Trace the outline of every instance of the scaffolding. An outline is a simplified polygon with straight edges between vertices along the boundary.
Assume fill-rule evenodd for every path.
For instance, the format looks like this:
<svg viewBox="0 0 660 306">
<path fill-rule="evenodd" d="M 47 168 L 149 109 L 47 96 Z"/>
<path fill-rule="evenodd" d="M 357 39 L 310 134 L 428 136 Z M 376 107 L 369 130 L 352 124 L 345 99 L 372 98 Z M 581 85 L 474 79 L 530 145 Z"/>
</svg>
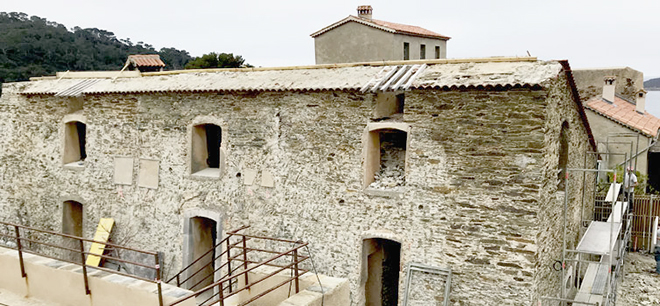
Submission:
<svg viewBox="0 0 660 306">
<path fill-rule="evenodd" d="M 552 305 L 615 305 L 618 281 L 623 279 L 624 273 L 624 261 L 631 234 L 632 223 L 631 212 L 628 198 L 620 198 L 619 193 L 621 189 L 625 190 L 629 189 L 628 182 L 624 175 L 623 184 L 616 183 L 617 169 L 603 169 L 601 164 L 594 169 L 587 166 L 587 155 L 593 155 L 597 157 L 606 156 L 608 160 L 614 156 L 622 154 L 625 166 L 632 166 L 635 156 L 628 158 L 628 153 L 586 152 L 583 168 L 563 168 L 564 174 L 562 253 L 561 261 L 558 261 L 559 267 L 555 265 L 555 269 L 561 272 L 561 280 L 559 294 L 555 296 L 545 296 L 540 299 L 548 302 Z M 579 242 L 574 248 L 567 247 L 567 236 L 570 190 L 575 187 L 570 186 L 569 176 L 579 173 L 583 174 L 580 222 L 581 226 L 578 230 Z M 609 203 L 611 210 L 606 220 L 597 217 L 595 211 L 587 217 L 585 213 L 585 195 L 588 182 L 586 178 L 587 173 L 594 173 L 593 190 L 594 209 L 596 205 L 596 196 L 599 192 L 600 174 L 612 174 L 613 179 L 609 186 L 604 202 Z"/>
</svg>

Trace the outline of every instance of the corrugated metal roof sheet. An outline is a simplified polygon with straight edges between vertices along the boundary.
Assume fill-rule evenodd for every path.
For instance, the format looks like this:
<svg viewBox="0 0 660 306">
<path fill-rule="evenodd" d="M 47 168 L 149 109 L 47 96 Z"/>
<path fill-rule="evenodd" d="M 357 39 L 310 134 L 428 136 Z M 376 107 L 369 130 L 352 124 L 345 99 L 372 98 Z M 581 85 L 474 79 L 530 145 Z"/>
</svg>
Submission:
<svg viewBox="0 0 660 306">
<path fill-rule="evenodd" d="M 65 96 L 70 97 L 81 96 L 84 90 L 99 82 L 101 80 L 99 79 L 85 79 L 74 85 L 62 91 L 56 93 L 55 96 Z"/>
<path fill-rule="evenodd" d="M 538 85 L 545 81 L 558 75 L 563 67 L 557 62 L 524 61 L 520 62 L 479 62 L 448 64 L 433 64 L 413 66 L 408 65 L 354 66 L 335 68 L 264 70 L 253 71 L 249 69 L 224 71 L 167 73 L 169 74 L 144 76 L 140 78 L 101 79 L 79 91 L 73 87 L 80 88 L 80 80 L 64 79 L 58 80 L 41 80 L 29 82 L 22 94 L 55 94 L 69 92 L 79 92 L 83 94 L 188 91 L 303 91 L 326 90 L 390 90 L 410 88 L 424 89 L 429 88 L 452 88 L 488 86 L 515 86 Z"/>
</svg>

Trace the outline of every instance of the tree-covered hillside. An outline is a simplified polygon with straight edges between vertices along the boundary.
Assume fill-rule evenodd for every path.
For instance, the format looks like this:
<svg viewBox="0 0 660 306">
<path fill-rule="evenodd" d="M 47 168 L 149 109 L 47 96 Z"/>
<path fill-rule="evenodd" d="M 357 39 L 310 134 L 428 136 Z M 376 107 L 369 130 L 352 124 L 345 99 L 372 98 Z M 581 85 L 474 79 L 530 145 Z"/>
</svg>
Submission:
<svg viewBox="0 0 660 306">
<path fill-rule="evenodd" d="M 648 89 L 655 90 L 660 90 L 660 78 L 653 78 L 655 79 L 650 79 L 644 82 L 644 88 L 648 90 Z"/>
<path fill-rule="evenodd" d="M 163 48 L 158 52 L 151 45 L 140 42 L 134 44 L 128 39 L 119 39 L 111 32 L 104 30 L 93 28 L 84 29 L 76 27 L 70 30 L 63 25 L 35 16 L 29 16 L 23 13 L 10 13 L 0 12 L 0 82 L 22 81 L 34 76 L 53 75 L 56 71 L 117 70 L 122 68 L 129 54 L 159 54 L 166 65 L 166 69 L 183 69 L 188 61 L 193 59 L 186 51 L 169 48 Z"/>
</svg>

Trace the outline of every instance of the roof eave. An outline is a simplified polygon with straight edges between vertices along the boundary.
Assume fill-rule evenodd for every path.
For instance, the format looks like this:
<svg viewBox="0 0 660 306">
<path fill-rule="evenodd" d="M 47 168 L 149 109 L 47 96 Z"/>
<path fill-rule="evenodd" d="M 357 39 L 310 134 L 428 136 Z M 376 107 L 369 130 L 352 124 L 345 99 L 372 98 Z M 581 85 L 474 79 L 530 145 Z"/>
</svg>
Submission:
<svg viewBox="0 0 660 306">
<path fill-rule="evenodd" d="M 641 134 L 650 138 L 653 138 L 657 136 L 652 134 L 643 131 L 643 130 L 639 129 L 628 124 L 626 124 L 617 119 L 607 115 L 601 112 L 596 109 L 586 105 L 585 108 L 589 110 L 594 112 L 596 114 L 610 120 L 617 124 L 618 124 L 635 132 Z"/>
<path fill-rule="evenodd" d="M 597 145 L 591 129 L 586 115 L 585 108 L 583 104 L 580 99 L 578 90 L 573 77 L 572 71 L 568 62 L 568 60 L 562 60 L 558 61 L 562 66 L 566 76 L 569 87 L 571 91 L 571 95 L 574 101 L 578 107 L 578 111 L 584 126 L 587 131 L 589 140 L 590 143 L 594 152 L 598 151 L 597 150 Z"/>
<path fill-rule="evenodd" d="M 311 34 L 311 37 L 315 38 L 346 23 L 353 21 L 354 22 L 379 29 L 388 32 L 392 33 L 396 33 L 397 31 L 393 29 L 375 24 L 364 19 L 349 15 L 349 16 L 326 27 L 318 31 Z"/>
</svg>

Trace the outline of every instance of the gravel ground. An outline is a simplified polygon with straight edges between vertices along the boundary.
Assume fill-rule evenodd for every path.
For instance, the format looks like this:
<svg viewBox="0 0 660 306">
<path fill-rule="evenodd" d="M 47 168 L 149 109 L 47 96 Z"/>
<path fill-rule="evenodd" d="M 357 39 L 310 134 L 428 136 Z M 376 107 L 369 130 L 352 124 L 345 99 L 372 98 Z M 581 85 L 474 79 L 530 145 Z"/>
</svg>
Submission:
<svg viewBox="0 0 660 306">
<path fill-rule="evenodd" d="M 624 269 L 625 274 L 623 283 L 619 285 L 618 292 L 617 306 L 660 305 L 660 275 L 655 273 L 655 267 L 656 263 L 653 255 L 633 252 L 627 255 Z"/>
</svg>

